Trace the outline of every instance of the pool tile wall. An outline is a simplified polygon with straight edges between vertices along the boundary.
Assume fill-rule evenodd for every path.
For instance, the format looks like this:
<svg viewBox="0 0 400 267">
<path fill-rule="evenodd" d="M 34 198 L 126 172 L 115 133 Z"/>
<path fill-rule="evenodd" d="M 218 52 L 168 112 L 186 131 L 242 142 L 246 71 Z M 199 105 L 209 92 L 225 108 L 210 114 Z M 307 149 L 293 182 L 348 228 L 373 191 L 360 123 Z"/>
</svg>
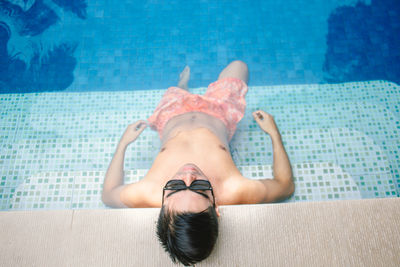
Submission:
<svg viewBox="0 0 400 267">
<path fill-rule="evenodd" d="M 296 192 L 288 201 L 315 201 L 385 197 L 399 196 L 400 177 L 399 173 L 400 163 L 399 155 L 400 141 L 399 131 L 400 93 L 398 85 L 384 81 L 372 81 L 341 84 L 266 86 L 250 86 L 246 97 L 247 110 L 230 145 L 232 156 L 242 173 L 249 178 L 272 178 L 272 154 L 270 137 L 262 132 L 251 116 L 252 110 L 263 109 L 273 115 L 281 132 L 284 143 L 293 167 Z M 101 201 L 101 188 L 105 173 L 119 139 L 128 124 L 140 119 L 147 119 L 166 90 L 149 90 L 145 91 L 123 91 L 111 92 L 8 94 L 0 95 L 0 148 L 0 210 L 50 209 L 79 209 L 106 208 Z M 126 177 L 124 182 L 129 183 L 142 178 L 150 167 L 160 145 L 157 133 L 148 129 L 128 148 L 125 161 Z M 205 87 L 190 90 L 195 93 L 205 93 Z"/>
</svg>

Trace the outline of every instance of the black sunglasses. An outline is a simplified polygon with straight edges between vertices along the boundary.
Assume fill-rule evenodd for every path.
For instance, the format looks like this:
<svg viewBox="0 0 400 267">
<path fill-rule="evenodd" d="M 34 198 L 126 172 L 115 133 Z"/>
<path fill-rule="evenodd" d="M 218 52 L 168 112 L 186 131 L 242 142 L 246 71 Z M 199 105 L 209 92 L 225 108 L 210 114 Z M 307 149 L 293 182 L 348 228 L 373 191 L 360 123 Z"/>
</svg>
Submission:
<svg viewBox="0 0 400 267">
<path fill-rule="evenodd" d="M 210 182 L 206 180 L 195 180 L 189 185 L 191 186 L 186 186 L 185 182 L 182 180 L 172 180 L 168 181 L 163 189 L 162 203 L 163 205 L 164 199 L 165 190 L 169 190 L 176 191 L 174 192 L 169 194 L 167 197 L 175 192 L 188 189 L 204 196 L 207 196 L 197 191 L 203 191 L 210 190 L 213 197 L 213 206 L 215 206 L 215 198 L 214 196 L 212 187 Z"/>
</svg>

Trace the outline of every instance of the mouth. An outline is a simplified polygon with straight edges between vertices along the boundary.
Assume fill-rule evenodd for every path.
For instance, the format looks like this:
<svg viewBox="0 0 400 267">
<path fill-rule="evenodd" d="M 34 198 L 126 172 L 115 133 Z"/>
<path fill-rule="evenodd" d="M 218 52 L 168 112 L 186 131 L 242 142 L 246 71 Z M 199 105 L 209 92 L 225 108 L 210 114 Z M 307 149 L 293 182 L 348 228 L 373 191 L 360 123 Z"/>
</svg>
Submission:
<svg viewBox="0 0 400 267">
<path fill-rule="evenodd" d="M 190 166 L 186 166 L 180 169 L 183 171 L 197 171 L 199 170 L 195 167 Z"/>
<path fill-rule="evenodd" d="M 192 163 L 187 163 L 180 168 L 179 173 L 185 173 L 189 172 L 194 174 L 198 174 L 202 176 L 204 176 L 203 172 L 199 169 L 199 167 Z"/>
<path fill-rule="evenodd" d="M 200 170 L 195 164 L 191 163 L 188 163 L 186 164 L 181 167 L 181 170 L 193 170 L 200 171 Z"/>
</svg>

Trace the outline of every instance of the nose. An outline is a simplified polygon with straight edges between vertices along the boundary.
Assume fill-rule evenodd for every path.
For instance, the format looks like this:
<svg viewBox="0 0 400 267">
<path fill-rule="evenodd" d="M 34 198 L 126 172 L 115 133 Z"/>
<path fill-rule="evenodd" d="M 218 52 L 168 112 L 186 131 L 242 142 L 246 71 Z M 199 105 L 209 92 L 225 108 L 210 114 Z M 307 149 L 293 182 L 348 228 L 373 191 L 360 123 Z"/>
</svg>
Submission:
<svg viewBox="0 0 400 267">
<path fill-rule="evenodd" d="M 181 174 L 179 178 L 183 180 L 187 186 L 191 186 L 190 185 L 193 181 L 197 179 L 197 175 L 193 173 L 187 172 L 182 174 Z"/>
<path fill-rule="evenodd" d="M 187 186 L 189 186 L 195 179 L 196 181 L 197 176 L 194 174 L 189 174 L 191 173 L 185 175 L 185 180 L 184 180 Z"/>
</svg>

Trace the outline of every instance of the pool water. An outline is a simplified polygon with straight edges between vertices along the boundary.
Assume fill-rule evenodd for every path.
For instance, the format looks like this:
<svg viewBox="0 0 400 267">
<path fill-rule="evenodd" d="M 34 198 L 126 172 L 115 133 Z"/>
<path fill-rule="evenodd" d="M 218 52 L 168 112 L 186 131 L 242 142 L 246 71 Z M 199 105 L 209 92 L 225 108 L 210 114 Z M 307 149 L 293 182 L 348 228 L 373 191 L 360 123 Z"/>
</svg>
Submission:
<svg viewBox="0 0 400 267">
<path fill-rule="evenodd" d="M 149 117 L 167 87 L 177 83 L 179 72 L 188 64 L 192 71 L 190 86 L 195 93 L 203 93 L 206 87 L 230 61 L 237 59 L 245 61 L 251 70 L 246 113 L 231 143 L 231 150 L 235 162 L 244 175 L 253 179 L 272 177 L 272 156 L 270 139 L 258 127 L 251 117 L 251 111 L 263 109 L 275 117 L 293 167 L 296 192 L 287 202 L 350 199 L 400 196 L 399 132 L 400 92 L 399 87 L 400 41 L 399 4 L 395 1 L 287 1 L 283 4 L 275 1 L 172 1 L 167 5 L 159 1 L 120 1 L 117 6 L 109 1 L 16 1 L 0 1 L 0 147 L 0 210 L 38 209 L 105 208 L 100 199 L 102 181 L 116 145 L 127 124 Z M 156 133 L 148 129 L 128 148 L 125 167 L 127 183 L 139 180 L 150 167 L 159 145 Z"/>
<path fill-rule="evenodd" d="M 265 0 L 211 1 L 207 0 L 169 1 L 151 0 L 147 1 L 127 0 L 115 2 L 102 0 L 97 1 L 73 0 L 5 0 L 0 2 L 0 93 L 52 91 L 110 91 L 148 89 L 163 89 L 176 83 L 178 73 L 188 64 L 192 70 L 192 79 L 190 83 L 191 88 L 205 86 L 217 78 L 219 72 L 232 60 L 239 59 L 248 63 L 251 74 L 250 85 L 306 84 L 377 80 L 400 82 L 400 3 L 396 0 L 365 1 L 347 0 L 297 0 L 279 1 Z"/>
</svg>

